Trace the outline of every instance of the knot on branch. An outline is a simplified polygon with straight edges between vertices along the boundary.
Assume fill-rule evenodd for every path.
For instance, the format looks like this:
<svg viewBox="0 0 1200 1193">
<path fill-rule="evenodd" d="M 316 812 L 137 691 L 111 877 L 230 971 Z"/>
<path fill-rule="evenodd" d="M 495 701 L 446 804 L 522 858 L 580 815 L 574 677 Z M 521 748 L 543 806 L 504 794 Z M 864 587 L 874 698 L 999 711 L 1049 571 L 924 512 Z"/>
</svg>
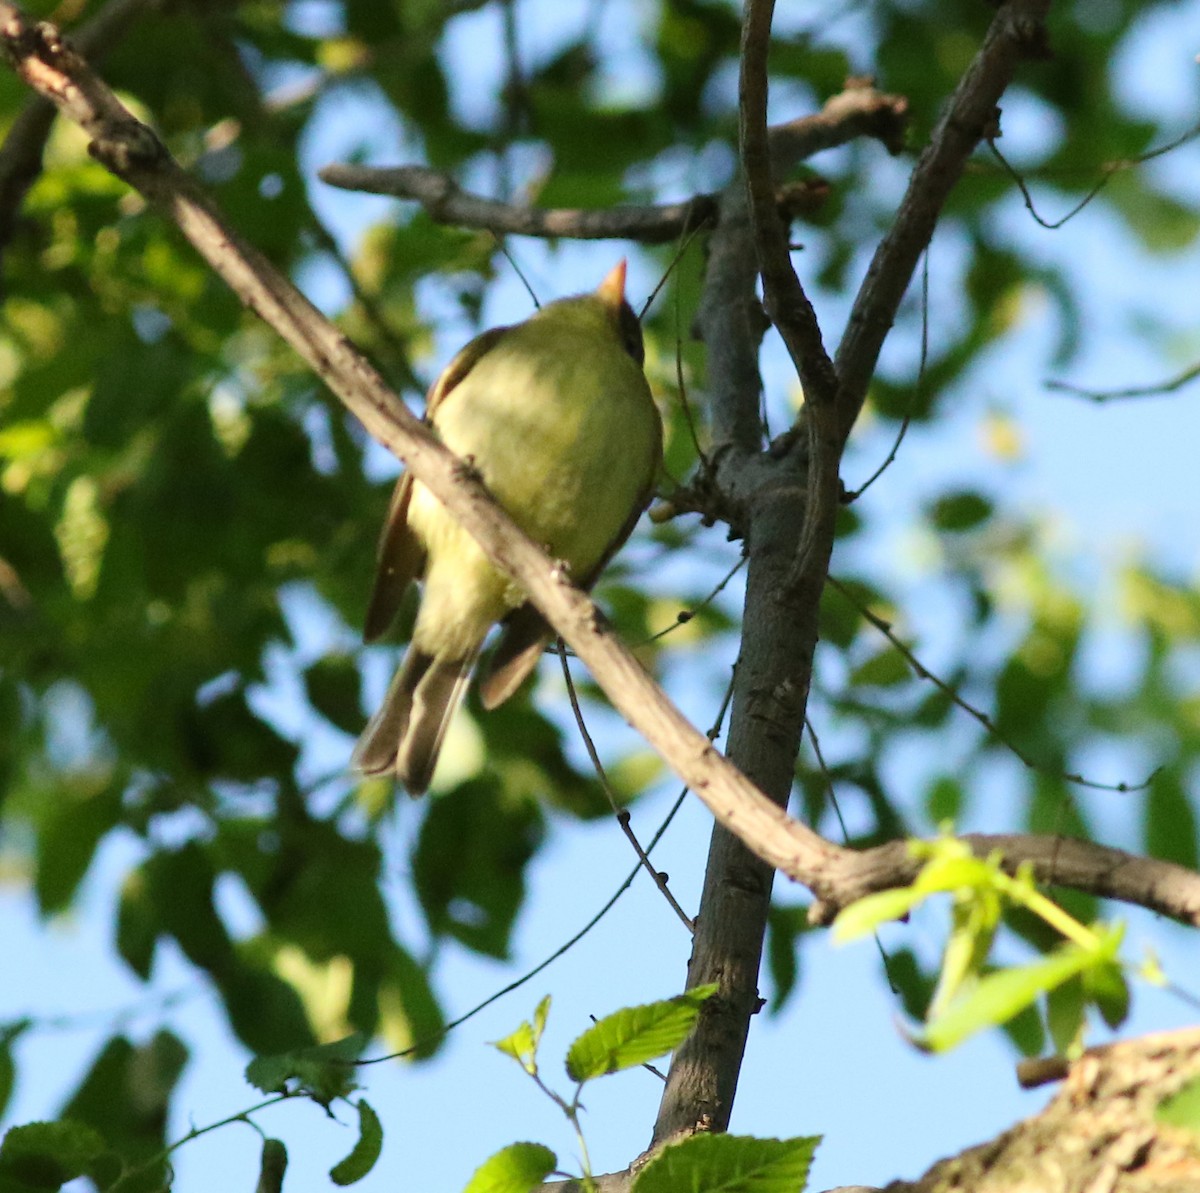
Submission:
<svg viewBox="0 0 1200 1193">
<path fill-rule="evenodd" d="M 157 165 L 167 159 L 167 150 L 155 132 L 141 122 L 131 119 L 109 127 L 103 135 L 92 140 L 87 147 L 89 155 L 118 176 L 125 178 L 133 171 Z"/>
</svg>

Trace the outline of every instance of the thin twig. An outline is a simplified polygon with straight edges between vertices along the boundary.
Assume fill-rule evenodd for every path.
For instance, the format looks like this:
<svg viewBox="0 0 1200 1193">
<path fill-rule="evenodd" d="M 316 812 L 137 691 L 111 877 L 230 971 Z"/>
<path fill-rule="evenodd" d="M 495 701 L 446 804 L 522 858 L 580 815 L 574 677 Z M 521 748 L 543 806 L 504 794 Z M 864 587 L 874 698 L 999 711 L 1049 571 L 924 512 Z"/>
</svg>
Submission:
<svg viewBox="0 0 1200 1193">
<path fill-rule="evenodd" d="M 710 592 L 690 610 L 681 610 L 676 616 L 675 622 L 650 636 L 641 643 L 643 645 L 659 641 L 693 619 L 698 612 L 710 604 L 724 589 L 741 568 L 746 564 L 747 557 L 741 554 L 734 564 Z"/>
<path fill-rule="evenodd" d="M 817 734 L 810 718 L 806 716 L 805 721 L 805 726 L 809 736 L 819 768 L 826 784 L 831 804 L 842 833 L 844 843 L 849 844 L 849 832 L 841 810 L 833 778 L 825 761 Z"/>
<path fill-rule="evenodd" d="M 923 389 L 928 356 L 929 334 L 929 255 L 927 250 L 923 256 L 922 277 L 920 354 L 918 372 L 913 391 L 907 404 L 898 432 L 888 456 L 859 488 L 845 495 L 843 502 L 848 505 L 858 500 L 894 462 L 911 423 L 913 406 Z"/>
<path fill-rule="evenodd" d="M 829 585 L 837 591 L 901 654 L 918 677 L 930 682 L 959 708 L 979 724 L 1026 767 L 1033 772 L 1095 790 L 1128 793 L 1146 790 L 1162 767 L 1156 767 L 1142 782 L 1131 784 L 1126 782 L 1104 783 L 1088 779 L 1079 774 L 1065 772 L 1040 764 L 1024 752 L 1002 733 L 991 718 L 960 695 L 955 689 L 926 667 L 895 633 L 890 624 L 858 600 L 849 589 L 831 575 L 828 579 Z"/>
<path fill-rule="evenodd" d="M 567 953 L 602 921 L 631 886 L 642 869 L 640 860 L 612 895 L 592 917 L 575 933 L 545 958 L 519 977 L 496 991 L 467 1011 L 447 1023 L 438 1031 L 402 1050 L 367 1059 L 360 1059 L 357 1064 L 368 1065 L 419 1054 L 502 998 L 522 987 Z M 686 795 L 686 789 L 675 802 L 647 847 L 647 852 L 652 851 L 682 806 Z"/>
<path fill-rule="evenodd" d="M 832 403 L 837 386 L 837 379 L 812 306 L 791 263 L 787 231 L 776 208 L 773 168 L 767 119 L 767 65 L 774 0 L 747 0 L 742 34 L 739 97 L 740 157 L 745 179 L 766 309 L 788 350 L 804 389 L 806 406 Z"/>
<path fill-rule="evenodd" d="M 687 229 L 681 230 L 675 254 L 640 310 L 637 315 L 639 322 L 643 321 L 658 295 L 683 259 L 688 249 L 693 241 L 703 229 L 700 225 Z"/>
<path fill-rule="evenodd" d="M 642 865 L 672 909 L 691 934 L 695 932 L 694 922 L 683 910 L 669 889 L 666 874 L 655 869 L 632 829 L 629 810 L 620 806 L 585 721 L 571 673 L 564 643 L 560 637 L 558 641 L 560 663 L 575 721 L 594 769 L 619 825 Z"/>
<path fill-rule="evenodd" d="M 1076 216 L 1097 197 L 1114 175 L 1133 168 L 1171 152 L 1200 135 L 1200 122 L 1168 143 L 1132 158 L 1106 163 L 1100 167 L 1101 176 L 1079 202 L 1057 220 L 1049 221 L 1040 215 L 1035 206 L 1029 189 L 1021 174 L 1004 156 L 995 143 L 995 137 L 986 138 L 989 148 L 1003 168 L 1019 188 L 1026 207 L 1035 222 L 1047 230 L 1057 230 Z"/>
<path fill-rule="evenodd" d="M 498 249 L 508 262 L 529 295 L 535 309 L 541 309 L 541 303 L 530 281 L 509 249 L 503 237 L 493 231 L 491 233 Z"/>
<path fill-rule="evenodd" d="M 1073 394 L 1100 403 L 1118 399 L 1160 396 L 1178 391 L 1200 376 L 1200 361 L 1165 381 L 1148 385 L 1108 390 L 1091 389 L 1055 380 L 1048 380 L 1045 384 L 1048 389 Z"/>
</svg>

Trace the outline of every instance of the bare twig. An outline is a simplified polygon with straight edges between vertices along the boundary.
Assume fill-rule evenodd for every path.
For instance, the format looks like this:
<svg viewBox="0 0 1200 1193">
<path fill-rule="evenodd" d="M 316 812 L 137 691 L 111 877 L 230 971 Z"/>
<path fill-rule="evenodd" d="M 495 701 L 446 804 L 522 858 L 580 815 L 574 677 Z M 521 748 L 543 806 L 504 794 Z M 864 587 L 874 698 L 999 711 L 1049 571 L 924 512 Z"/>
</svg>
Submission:
<svg viewBox="0 0 1200 1193">
<path fill-rule="evenodd" d="M 690 609 L 680 611 L 672 624 L 653 634 L 641 644 L 648 644 L 661 640 L 692 620 L 697 613 L 708 605 L 720 594 L 746 562 L 746 557 L 741 555 L 709 593 Z"/>
<path fill-rule="evenodd" d="M 838 381 L 825 348 L 816 315 L 791 263 L 787 231 L 779 217 L 774 201 L 773 166 L 770 152 L 767 119 L 767 60 L 775 0 L 747 0 L 741 45 L 740 106 L 740 152 L 767 312 L 787 347 L 804 389 L 806 405 L 825 405 L 832 402 Z"/>
<path fill-rule="evenodd" d="M 1106 390 L 1092 389 L 1050 379 L 1045 383 L 1048 389 L 1072 394 L 1089 399 L 1097 404 L 1113 400 L 1167 395 L 1178 391 L 1200 376 L 1200 363 L 1196 363 L 1166 381 L 1146 385 Z"/>
<path fill-rule="evenodd" d="M 694 933 L 695 927 L 693 920 L 684 911 L 669 889 L 667 875 L 654 867 L 632 829 L 629 810 L 620 806 L 608 778 L 607 773 L 586 724 L 570 670 L 565 644 L 560 637 L 558 653 L 571 707 L 588 755 L 619 826 L 634 850 L 640 863 L 674 912 L 690 933 Z"/>
<path fill-rule="evenodd" d="M 931 683 L 957 707 L 970 716 L 1027 768 L 1035 773 L 1095 790 L 1128 793 L 1146 790 L 1161 768 L 1156 768 L 1143 780 L 1137 783 L 1120 782 L 1106 783 L 1091 780 L 1078 773 L 1065 772 L 1038 763 L 1012 742 L 986 713 L 969 702 L 947 683 L 928 669 L 895 633 L 890 624 L 859 601 L 848 588 L 831 575 L 827 583 L 842 595 L 903 657 L 917 677 Z"/>
<path fill-rule="evenodd" d="M 994 135 L 987 138 L 989 148 L 1004 170 L 1018 186 L 1026 207 L 1035 222 L 1047 230 L 1057 230 L 1076 216 L 1096 198 L 1114 175 L 1170 153 L 1200 135 L 1200 122 L 1166 144 L 1129 159 L 1122 159 L 1102 164 L 1100 177 L 1078 202 L 1057 220 L 1050 221 L 1041 216 L 1035 206 L 1029 188 L 1021 174 L 1009 162 L 996 145 Z"/>
<path fill-rule="evenodd" d="M 598 239 L 625 238 L 648 244 L 664 243 L 716 223 L 721 195 L 701 194 L 679 204 L 622 206 L 605 209 L 547 209 L 498 201 L 464 191 L 448 174 L 420 165 L 381 167 L 339 163 L 323 167 L 318 176 L 331 186 L 418 201 L 436 222 L 491 230 L 497 233 L 551 238 Z M 892 152 L 899 152 L 908 113 L 905 98 L 875 91 L 865 80 L 850 80 L 845 91 L 827 102 L 821 112 L 770 129 L 769 144 L 776 177 L 817 152 L 866 136 L 880 140 Z M 774 203 L 793 215 L 817 210 L 827 194 L 828 186 L 818 181 L 804 181 L 773 189 Z"/>
<path fill-rule="evenodd" d="M 489 230 L 498 233 L 548 238 L 597 239 L 627 238 L 646 243 L 665 243 L 714 221 L 717 202 L 712 195 L 698 196 L 685 202 L 665 205 L 621 206 L 604 209 L 548 209 L 490 199 L 464 190 L 447 174 L 423 166 L 373 167 L 334 163 L 319 170 L 321 180 L 339 188 L 386 195 L 418 201 L 436 222 Z"/>
<path fill-rule="evenodd" d="M 895 461 L 911 422 L 912 409 L 923 388 L 928 357 L 929 335 L 929 258 L 927 252 L 923 255 L 920 352 L 917 377 L 892 448 L 885 459 L 859 488 L 847 493 L 843 499 L 845 504 L 850 504 L 859 499 Z"/>
</svg>

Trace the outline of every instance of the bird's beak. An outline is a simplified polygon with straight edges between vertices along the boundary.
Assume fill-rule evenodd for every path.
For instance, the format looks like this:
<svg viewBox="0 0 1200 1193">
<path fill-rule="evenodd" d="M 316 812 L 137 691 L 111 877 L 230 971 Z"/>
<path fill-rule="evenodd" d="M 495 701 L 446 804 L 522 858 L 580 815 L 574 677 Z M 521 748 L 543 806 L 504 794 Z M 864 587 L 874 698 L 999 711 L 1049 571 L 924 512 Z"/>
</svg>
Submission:
<svg viewBox="0 0 1200 1193">
<path fill-rule="evenodd" d="M 597 289 L 596 293 L 615 315 L 625 300 L 625 288 L 627 264 L 625 259 L 621 259 L 618 263 L 608 274 Z"/>
</svg>

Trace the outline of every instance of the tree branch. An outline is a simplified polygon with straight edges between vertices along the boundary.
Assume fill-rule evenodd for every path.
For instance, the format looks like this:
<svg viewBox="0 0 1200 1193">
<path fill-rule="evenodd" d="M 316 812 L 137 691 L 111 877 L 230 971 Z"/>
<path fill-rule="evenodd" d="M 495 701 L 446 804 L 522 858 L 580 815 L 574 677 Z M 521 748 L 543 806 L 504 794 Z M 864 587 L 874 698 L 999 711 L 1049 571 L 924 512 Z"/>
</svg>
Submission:
<svg viewBox="0 0 1200 1193">
<path fill-rule="evenodd" d="M 435 222 L 508 234 L 547 238 L 598 239 L 630 239 L 649 244 L 672 241 L 716 220 L 717 196 L 702 194 L 679 204 L 620 206 L 602 209 L 546 208 L 501 202 L 463 190 L 448 174 L 423 166 L 375 167 L 333 163 L 319 170 L 321 180 L 338 188 L 386 195 L 419 202 Z"/>
<path fill-rule="evenodd" d="M 962 78 L 949 105 L 917 163 L 892 226 L 879 245 L 853 305 L 847 328 L 834 359 L 840 381 L 838 420 L 841 439 L 848 437 L 860 412 L 885 339 L 922 253 L 928 245 L 947 197 L 961 175 L 967 159 L 995 121 L 998 103 L 1022 58 L 1048 55 L 1044 23 L 1050 0 L 1008 0 L 1000 6 L 980 50 Z"/>
<path fill-rule="evenodd" d="M 18 213 L 26 195 L 42 170 L 43 152 L 55 115 L 55 106 L 42 96 L 32 96 L 14 120 L 0 149 L 0 256 L 16 234 Z M 80 52 L 94 59 L 101 59 L 120 39 L 133 22 L 149 11 L 160 8 L 164 0 L 111 0 L 98 14 L 71 35 Z"/>
<path fill-rule="evenodd" d="M 774 204 L 773 166 L 767 127 L 768 61 L 774 0 L 747 0 L 741 44 L 740 101 L 740 158 L 746 186 L 759 270 L 762 277 L 766 311 L 785 343 L 803 386 L 806 403 L 826 405 L 834 399 L 837 379 L 823 343 L 816 315 L 791 263 L 788 235 Z"/>
<path fill-rule="evenodd" d="M 330 186 L 418 201 L 436 222 L 509 234 L 547 238 L 600 239 L 629 239 L 648 244 L 669 242 L 717 222 L 721 194 L 701 194 L 680 203 L 660 205 L 628 205 L 602 209 L 549 209 L 494 200 L 466 191 L 448 174 L 420 165 L 380 167 L 335 162 L 319 170 L 319 177 Z M 845 91 L 827 102 L 821 112 L 769 129 L 769 145 L 777 178 L 815 153 L 866 136 L 881 140 L 893 153 L 900 150 L 907 113 L 906 99 L 877 92 L 865 80 L 850 80 Z M 771 190 L 771 201 L 793 215 L 817 210 L 827 193 L 824 184 L 803 182 Z"/>
<path fill-rule="evenodd" d="M 1014 875 L 1022 865 L 1030 866 L 1039 884 L 1072 889 L 1148 909 L 1192 926 L 1200 927 L 1200 874 L 1183 866 L 1078 839 L 1021 834 L 966 834 L 961 838 L 980 859 L 999 853 L 1005 871 Z M 922 866 L 905 841 L 895 841 L 862 851 L 840 850 L 824 871 L 819 899 L 810 909 L 810 921 L 827 925 L 841 908 L 870 893 L 910 885 Z"/>
</svg>

